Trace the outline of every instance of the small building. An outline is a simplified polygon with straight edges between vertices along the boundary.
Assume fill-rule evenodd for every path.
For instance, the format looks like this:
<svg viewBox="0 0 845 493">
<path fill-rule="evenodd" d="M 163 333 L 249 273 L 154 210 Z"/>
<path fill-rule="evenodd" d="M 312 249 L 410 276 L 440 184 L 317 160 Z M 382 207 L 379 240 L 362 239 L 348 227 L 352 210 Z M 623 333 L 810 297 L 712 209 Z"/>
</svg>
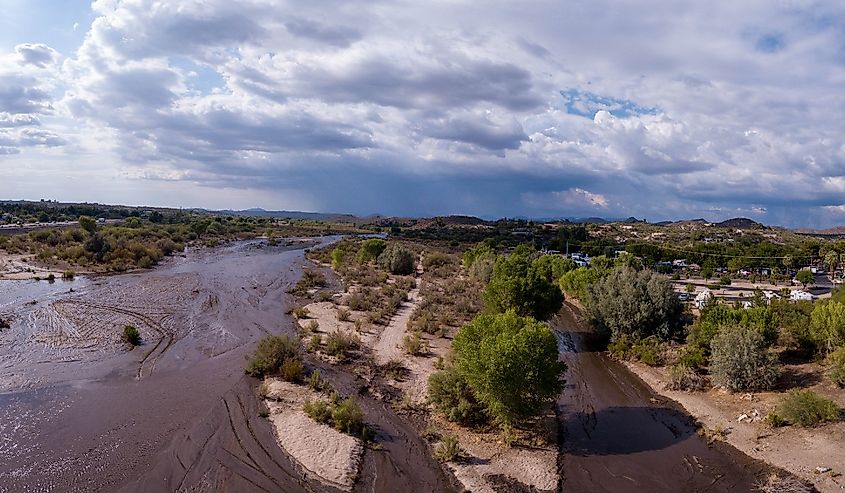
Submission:
<svg viewBox="0 0 845 493">
<path fill-rule="evenodd" d="M 695 298 L 694 302 L 697 308 L 702 309 L 707 302 L 713 298 L 713 294 L 709 289 L 705 289 L 705 290 L 698 293 Z"/>
<path fill-rule="evenodd" d="M 790 293 L 790 301 L 812 301 L 815 297 L 811 293 L 801 290 L 795 290 Z"/>
</svg>

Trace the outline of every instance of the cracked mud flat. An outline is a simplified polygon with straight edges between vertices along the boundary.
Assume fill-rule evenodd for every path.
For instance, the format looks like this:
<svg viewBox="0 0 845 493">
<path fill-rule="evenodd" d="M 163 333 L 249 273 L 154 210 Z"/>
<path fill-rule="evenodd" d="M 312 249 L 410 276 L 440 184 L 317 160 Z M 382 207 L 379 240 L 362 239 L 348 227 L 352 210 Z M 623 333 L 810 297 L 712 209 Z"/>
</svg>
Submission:
<svg viewBox="0 0 845 493">
<path fill-rule="evenodd" d="M 559 467 L 562 472 L 562 491 L 620 492 L 739 492 L 754 491 L 757 480 L 766 477 L 773 468 L 747 456 L 725 443 L 716 442 L 711 446 L 697 434 L 692 418 L 672 401 L 658 396 L 623 366 L 601 353 L 592 352 L 585 341 L 587 332 L 567 305 L 553 321 L 563 359 L 568 365 L 566 389 L 558 402 L 559 420 L 564 431 Z"/>
</svg>

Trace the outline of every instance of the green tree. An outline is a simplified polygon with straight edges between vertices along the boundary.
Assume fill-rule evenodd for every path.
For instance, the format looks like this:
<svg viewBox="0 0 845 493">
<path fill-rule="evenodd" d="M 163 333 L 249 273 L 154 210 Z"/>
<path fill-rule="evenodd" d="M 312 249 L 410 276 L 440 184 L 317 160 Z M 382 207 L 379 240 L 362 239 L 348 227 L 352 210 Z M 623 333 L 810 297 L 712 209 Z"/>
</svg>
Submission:
<svg viewBox="0 0 845 493">
<path fill-rule="evenodd" d="M 701 269 L 701 274 L 705 280 L 709 280 L 713 276 L 715 269 L 715 263 L 711 259 L 707 259 L 707 260 L 703 262 Z"/>
<path fill-rule="evenodd" d="M 97 225 L 96 220 L 92 217 L 83 215 L 79 217 L 78 221 L 80 226 L 87 232 L 90 234 L 94 234 L 97 229 Z"/>
<path fill-rule="evenodd" d="M 463 257 L 463 264 L 466 269 L 470 269 L 474 263 L 478 258 L 486 255 L 495 257 L 495 254 L 488 244 L 484 243 L 480 243 L 464 252 Z"/>
<path fill-rule="evenodd" d="M 839 254 L 835 251 L 831 250 L 826 253 L 824 257 L 824 264 L 826 268 L 829 272 L 833 273 L 838 265 L 839 261 Z"/>
<path fill-rule="evenodd" d="M 801 282 L 803 287 L 806 288 L 810 284 L 814 284 L 814 277 L 812 272 L 808 269 L 802 269 L 797 273 L 796 278 L 799 282 Z"/>
<path fill-rule="evenodd" d="M 577 264 L 572 259 L 556 255 L 542 255 L 533 261 L 533 267 L 543 274 L 548 281 L 556 284 L 561 277 L 566 273 L 577 268 Z"/>
<path fill-rule="evenodd" d="M 377 260 L 379 256 L 384 251 L 388 244 L 383 239 L 372 238 L 363 241 L 357 255 L 357 261 L 362 264 Z"/>
<path fill-rule="evenodd" d="M 332 268 L 336 271 L 340 269 L 343 265 L 344 259 L 344 251 L 340 248 L 333 248 L 331 255 L 331 260 Z"/>
<path fill-rule="evenodd" d="M 624 335 L 631 336 L 637 339 L 655 335 L 662 339 L 667 339 L 673 335 L 679 327 L 682 307 L 667 278 L 651 270 L 637 271 L 631 268 L 624 266 L 615 268 L 608 276 L 592 285 L 588 290 L 586 304 L 588 314 L 599 332 L 615 340 Z"/>
<path fill-rule="evenodd" d="M 479 316 L 461 328 L 452 342 L 456 358 L 456 366 L 474 392 L 479 401 L 484 404 L 491 416 L 503 425 L 515 425 L 522 419 L 532 416 L 557 397 L 563 388 L 562 376 L 567 366 L 558 360 L 557 341 L 549 326 L 530 317 L 521 317 L 511 310 L 505 313 Z"/>
<path fill-rule="evenodd" d="M 495 263 L 492 276 L 485 290 L 484 297 L 488 307 L 495 312 L 504 312 L 508 310 L 513 310 L 521 316 L 532 316 L 538 319 L 546 319 L 559 310 L 563 302 L 563 294 L 559 288 L 547 280 L 545 273 L 532 262 L 533 249 L 525 245 L 520 245 L 511 255 L 499 257 Z"/>
<path fill-rule="evenodd" d="M 727 266 L 730 273 L 735 273 L 742 269 L 746 266 L 747 262 L 744 258 L 740 257 L 733 257 L 728 261 Z"/>
<path fill-rule="evenodd" d="M 695 286 L 691 283 L 687 283 L 685 287 L 685 292 L 689 294 L 691 294 L 695 292 Z"/>
<path fill-rule="evenodd" d="M 715 383 L 724 387 L 731 391 L 764 390 L 772 387 L 775 381 L 778 373 L 775 355 L 769 352 L 765 340 L 760 332 L 751 327 L 737 326 L 727 326 L 721 328 L 714 338 L 711 345 L 710 372 Z"/>
<path fill-rule="evenodd" d="M 818 302 L 815 306 L 812 312 L 810 322 L 810 329 L 811 335 L 817 346 L 819 348 L 826 353 L 830 353 L 839 346 L 845 345 L 845 303 L 829 300 L 831 301 Z"/>
<path fill-rule="evenodd" d="M 782 262 L 783 266 L 787 269 L 787 271 L 792 268 L 794 264 L 794 260 L 792 256 L 791 255 L 787 255 L 782 258 Z"/>
<path fill-rule="evenodd" d="M 568 294 L 581 300 L 585 300 L 587 295 L 587 291 L 590 286 L 603 278 L 610 271 L 589 267 L 580 267 L 572 271 L 568 272 L 560 279 L 559 283 L 561 290 Z"/>
</svg>

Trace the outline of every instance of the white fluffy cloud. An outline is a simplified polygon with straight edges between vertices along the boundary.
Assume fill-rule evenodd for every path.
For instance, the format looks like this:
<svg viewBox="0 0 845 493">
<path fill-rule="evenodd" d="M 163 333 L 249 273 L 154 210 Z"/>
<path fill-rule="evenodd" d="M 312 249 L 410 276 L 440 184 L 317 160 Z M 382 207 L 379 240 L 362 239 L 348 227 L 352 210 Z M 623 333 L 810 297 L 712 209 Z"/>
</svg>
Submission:
<svg viewBox="0 0 845 493">
<path fill-rule="evenodd" d="M 66 161 L 96 150 L 114 157 L 113 172 L 130 180 L 160 180 L 194 186 L 258 191 L 265 201 L 277 190 L 295 191 L 303 206 L 360 213 L 430 214 L 441 213 L 572 215 L 590 211 L 612 216 L 723 216 L 747 213 L 776 223 L 833 222 L 843 200 L 837 182 L 845 173 L 844 123 L 845 33 L 836 26 L 845 8 L 834 0 L 657 3 L 532 1 L 528 3 L 495 2 L 320 2 L 192 0 L 188 1 L 98 0 L 91 5 L 96 17 L 79 49 L 62 57 L 45 44 L 29 43 L 0 58 L 0 152 L 38 159 L 40 153 L 63 153 Z M 228 203 L 210 194 L 210 206 L 264 205 Z"/>
</svg>

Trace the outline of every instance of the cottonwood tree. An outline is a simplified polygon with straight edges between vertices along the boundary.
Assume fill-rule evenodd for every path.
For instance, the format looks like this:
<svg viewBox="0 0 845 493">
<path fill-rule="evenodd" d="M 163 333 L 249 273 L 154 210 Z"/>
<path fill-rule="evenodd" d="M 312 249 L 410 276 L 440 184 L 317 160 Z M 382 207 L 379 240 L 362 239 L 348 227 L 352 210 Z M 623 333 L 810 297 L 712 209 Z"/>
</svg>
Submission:
<svg viewBox="0 0 845 493">
<path fill-rule="evenodd" d="M 538 319 L 544 320 L 559 310 L 563 302 L 563 295 L 560 289 L 548 280 L 543 267 L 534 264 L 533 260 L 534 250 L 524 244 L 514 250 L 510 255 L 499 257 L 494 265 L 493 272 L 484 294 L 488 308 L 496 312 L 504 312 L 508 310 L 514 310 L 519 316 L 532 316 Z"/>
<path fill-rule="evenodd" d="M 567 366 L 558 359 L 557 341 L 549 326 L 530 317 L 521 317 L 514 310 L 505 313 L 479 316 L 459 330 L 453 341 L 457 369 L 469 385 L 478 401 L 482 403 L 493 418 L 503 425 L 510 426 L 518 424 L 520 420 L 533 416 L 559 395 L 563 388 L 562 376 Z"/>
</svg>

